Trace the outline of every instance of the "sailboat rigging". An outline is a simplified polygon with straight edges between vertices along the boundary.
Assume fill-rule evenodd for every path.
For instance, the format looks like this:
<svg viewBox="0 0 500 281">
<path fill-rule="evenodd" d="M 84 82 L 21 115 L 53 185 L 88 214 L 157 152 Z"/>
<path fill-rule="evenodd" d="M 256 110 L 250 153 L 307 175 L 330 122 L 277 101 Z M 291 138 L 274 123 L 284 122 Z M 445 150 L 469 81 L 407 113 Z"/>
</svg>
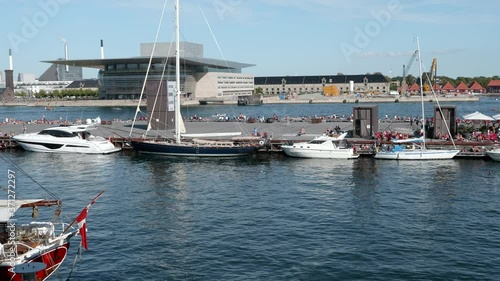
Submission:
<svg viewBox="0 0 500 281">
<path fill-rule="evenodd" d="M 218 138 L 241 135 L 241 132 L 233 133 L 195 134 L 185 134 L 185 130 L 180 109 L 181 90 L 180 67 L 180 33 L 179 29 L 180 21 L 179 0 L 176 0 L 175 11 L 176 18 L 175 23 L 175 82 L 173 99 L 174 111 L 174 120 L 175 128 L 173 141 L 165 140 L 131 139 L 130 144 L 137 152 L 141 153 L 158 154 L 174 156 L 216 157 L 227 157 L 254 154 L 262 147 L 263 142 L 250 142 L 247 140 L 229 140 L 197 139 L 202 138 L 219 137 Z M 172 100 L 168 100 L 170 105 Z M 168 95 L 169 99 L 173 97 Z"/>
<path fill-rule="evenodd" d="M 456 149 L 428 149 L 426 146 L 426 121 L 424 107 L 424 100 L 423 85 L 422 81 L 423 77 L 422 72 L 422 62 L 418 37 L 416 37 L 417 47 L 416 53 L 419 64 L 420 89 L 422 117 L 422 137 L 417 138 L 393 141 L 393 143 L 403 143 L 412 144 L 411 148 L 401 145 L 397 145 L 387 150 L 381 150 L 375 154 L 375 159 L 404 160 L 440 160 L 451 159 L 461 151 Z M 438 105 L 442 115 L 441 109 L 438 102 Z"/>
</svg>

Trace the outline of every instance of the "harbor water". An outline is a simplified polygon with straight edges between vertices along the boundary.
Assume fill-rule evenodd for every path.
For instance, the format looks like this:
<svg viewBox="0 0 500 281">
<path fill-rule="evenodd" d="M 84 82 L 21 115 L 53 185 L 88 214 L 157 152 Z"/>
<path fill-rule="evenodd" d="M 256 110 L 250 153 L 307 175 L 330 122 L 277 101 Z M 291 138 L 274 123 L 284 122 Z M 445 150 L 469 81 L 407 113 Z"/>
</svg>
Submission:
<svg viewBox="0 0 500 281">
<path fill-rule="evenodd" d="M 225 159 L 206 159 L 153 156 L 124 152 L 108 155 L 60 155 L 7 150 L 1 152 L 0 170 L 7 174 L 8 169 L 16 171 L 16 195 L 17 199 L 50 198 L 38 185 L 45 187 L 63 201 L 63 217 L 69 222 L 103 189 L 104 194 L 90 209 L 87 221 L 89 251 L 82 251 L 82 262 L 73 269 L 72 280 L 497 280 L 500 275 L 500 243 L 498 236 L 500 229 L 500 163 L 481 159 L 468 159 L 437 161 L 380 161 L 369 157 L 350 160 L 296 159 L 274 154 Z M 350 114 L 353 105 L 338 104 L 324 105 L 307 104 L 251 107 L 214 106 L 185 109 L 185 114 L 209 115 L 233 111 L 248 115 L 287 116 Z M 125 119 L 132 118 L 134 109 L 86 108 L 58 108 L 50 112 L 35 108 L 5 108 L 0 108 L 1 118 L 37 119 L 44 114 L 50 119 L 58 119 L 62 111 L 67 109 L 68 119 L 82 118 Z M 500 107 L 500 102 L 492 98 L 487 101 L 456 104 L 459 116 L 478 110 L 493 116 Z M 418 116 L 418 104 L 379 104 L 379 114 Z M 72 249 L 58 274 L 65 280 L 70 271 L 80 238 L 72 238 Z M 51 218 L 52 213 L 46 214 L 40 209 L 40 215 Z M 7 186 L 7 180 L 5 176 L 0 185 Z"/>
</svg>

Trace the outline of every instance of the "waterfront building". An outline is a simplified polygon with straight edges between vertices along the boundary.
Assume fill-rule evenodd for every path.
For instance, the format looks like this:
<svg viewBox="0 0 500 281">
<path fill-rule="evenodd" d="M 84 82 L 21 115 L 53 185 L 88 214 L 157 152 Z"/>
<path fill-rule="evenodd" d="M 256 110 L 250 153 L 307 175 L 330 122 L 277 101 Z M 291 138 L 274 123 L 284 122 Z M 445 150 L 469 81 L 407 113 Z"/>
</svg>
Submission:
<svg viewBox="0 0 500 281">
<path fill-rule="evenodd" d="M 153 43 L 141 43 L 140 57 L 106 59 L 68 60 L 44 61 L 59 65 L 69 65 L 99 69 L 98 79 L 99 91 L 99 99 L 139 99 L 151 56 L 151 66 L 145 91 L 146 95 L 156 93 L 157 89 L 154 85 L 158 85 L 160 80 L 175 81 L 175 64 L 174 43 L 167 43 L 158 43 L 152 56 Z M 181 91 L 184 98 L 191 99 L 213 98 L 234 99 L 241 95 L 252 95 L 254 88 L 254 75 L 242 73 L 242 69 L 253 65 L 231 61 L 208 58 L 204 58 L 203 45 L 189 42 L 181 42 L 180 60 L 181 66 Z"/>
<path fill-rule="evenodd" d="M 477 81 L 474 81 L 469 87 L 469 88 L 472 93 L 480 93 L 482 94 L 486 92 L 486 89 L 480 85 Z"/>
<path fill-rule="evenodd" d="M 82 67 L 77 65 L 68 64 L 60 63 L 61 62 L 69 61 L 61 58 L 52 62 L 51 66 L 38 78 L 38 81 L 43 82 L 66 81 L 82 80 L 83 76 Z"/>
<path fill-rule="evenodd" d="M 266 95 L 284 94 L 291 95 L 318 93 L 324 93 L 325 90 L 336 86 L 338 94 L 346 94 L 350 93 L 365 94 L 388 94 L 390 91 L 390 82 L 386 77 L 381 74 L 367 74 L 365 75 L 326 75 L 304 76 L 284 76 L 262 77 L 255 77 L 255 88 L 261 88 L 265 96 Z"/>
<path fill-rule="evenodd" d="M 464 94 L 469 92 L 469 88 L 464 82 L 460 82 L 456 87 L 457 88 L 455 88 L 457 92 Z"/>
<path fill-rule="evenodd" d="M 35 74 L 29 73 L 19 73 L 18 76 L 18 82 L 23 83 L 31 83 L 36 81 L 36 79 Z"/>
<path fill-rule="evenodd" d="M 433 90 L 438 93 L 441 93 L 442 88 L 441 87 L 438 83 L 435 83 L 433 87 Z"/>
<path fill-rule="evenodd" d="M 98 90 L 99 86 L 99 83 L 97 79 L 82 79 L 84 80 L 80 80 L 74 81 L 68 85 L 67 84 L 66 89 L 83 89 Z"/>
<path fill-rule="evenodd" d="M 455 88 L 450 82 L 448 82 L 441 88 L 442 92 L 447 93 L 455 92 L 456 89 Z"/>
<path fill-rule="evenodd" d="M 491 80 L 487 86 L 487 92 L 490 93 L 500 93 L 500 80 Z"/>
</svg>

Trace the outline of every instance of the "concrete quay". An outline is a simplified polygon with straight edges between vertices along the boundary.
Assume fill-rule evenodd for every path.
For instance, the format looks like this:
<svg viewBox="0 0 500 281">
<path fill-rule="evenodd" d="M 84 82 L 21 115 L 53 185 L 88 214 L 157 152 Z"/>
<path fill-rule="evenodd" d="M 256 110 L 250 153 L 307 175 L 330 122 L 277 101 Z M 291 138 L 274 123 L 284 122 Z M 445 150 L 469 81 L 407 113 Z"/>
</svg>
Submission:
<svg viewBox="0 0 500 281">
<path fill-rule="evenodd" d="M 355 95 L 342 95 L 334 97 L 329 97 L 318 94 L 306 94 L 298 95 L 292 99 L 281 99 L 277 96 L 263 97 L 263 104 L 295 104 L 318 103 L 368 103 L 421 102 L 421 96 L 402 97 L 396 96 L 369 96 L 357 98 Z M 9 102 L 3 102 L 1 106 L 26 106 L 49 107 L 136 107 L 139 100 L 67 100 L 47 99 L 45 100 L 33 100 Z M 440 102 L 462 102 L 479 101 L 481 96 L 475 95 L 465 95 L 442 95 L 438 97 Z M 196 98 L 192 100 L 181 100 L 181 106 L 202 106 Z M 228 98 L 224 100 L 224 105 L 237 105 L 237 100 L 235 96 L 233 99 Z M 435 101 L 436 98 L 429 96 L 424 97 L 424 101 Z M 140 106 L 146 106 L 145 100 L 142 100 Z"/>
</svg>

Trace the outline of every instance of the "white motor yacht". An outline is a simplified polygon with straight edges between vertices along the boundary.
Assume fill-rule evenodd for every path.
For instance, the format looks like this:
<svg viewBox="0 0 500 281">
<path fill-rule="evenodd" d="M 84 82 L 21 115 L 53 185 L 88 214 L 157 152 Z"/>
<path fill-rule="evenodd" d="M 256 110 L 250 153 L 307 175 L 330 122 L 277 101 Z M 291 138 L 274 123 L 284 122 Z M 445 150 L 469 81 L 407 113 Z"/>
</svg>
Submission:
<svg viewBox="0 0 500 281">
<path fill-rule="evenodd" d="M 327 136 L 328 135 L 319 136 L 308 142 L 301 142 L 290 145 L 282 145 L 281 148 L 286 155 L 294 157 L 307 158 L 319 158 L 342 159 L 349 159 L 358 158 L 359 156 L 352 147 L 348 147 L 344 139 L 347 134 L 346 132 L 337 137 Z"/>
<path fill-rule="evenodd" d="M 12 138 L 27 151 L 41 152 L 64 153 L 103 154 L 107 154 L 117 152 L 121 150 L 121 148 L 117 147 L 110 141 L 103 137 L 92 135 L 89 131 L 96 128 L 94 125 L 74 125 L 70 126 L 64 126 L 47 128 L 37 133 L 30 133 L 17 135 Z"/>
</svg>

